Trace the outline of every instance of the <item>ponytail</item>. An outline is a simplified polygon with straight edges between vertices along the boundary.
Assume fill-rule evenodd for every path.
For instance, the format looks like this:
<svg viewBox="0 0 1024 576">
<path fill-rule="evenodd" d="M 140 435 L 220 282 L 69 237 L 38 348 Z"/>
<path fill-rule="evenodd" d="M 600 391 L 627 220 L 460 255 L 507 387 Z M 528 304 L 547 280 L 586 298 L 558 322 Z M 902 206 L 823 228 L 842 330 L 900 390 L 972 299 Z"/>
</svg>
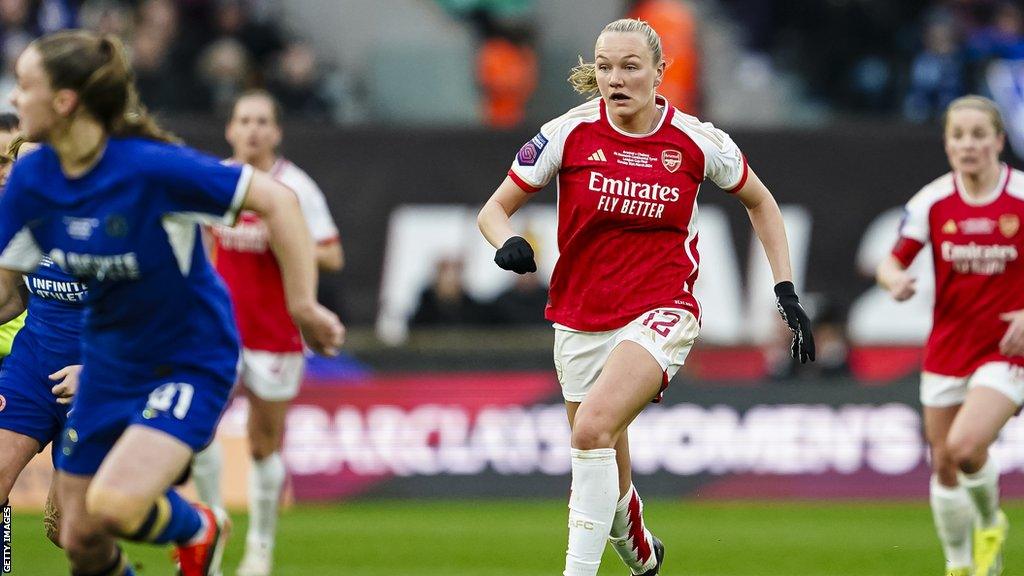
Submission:
<svg viewBox="0 0 1024 576">
<path fill-rule="evenodd" d="M 70 89 L 78 93 L 81 105 L 102 124 L 107 132 L 116 136 L 132 136 L 172 143 L 180 143 L 180 139 L 160 127 L 141 103 L 134 82 L 134 74 L 125 48 L 120 39 L 113 35 L 99 35 L 89 31 L 76 30 L 51 34 L 34 41 L 33 45 L 39 52 L 52 87 L 56 89 Z"/>
<path fill-rule="evenodd" d="M 581 54 L 578 58 L 578 65 L 571 69 L 568 81 L 574 90 L 578 93 L 585 96 L 591 96 L 599 92 L 596 76 L 596 66 L 594 62 L 585 62 Z"/>
<path fill-rule="evenodd" d="M 16 160 L 19 156 L 20 150 L 22 146 L 26 141 L 22 134 L 17 134 L 12 138 L 2 156 L 12 162 Z"/>
</svg>

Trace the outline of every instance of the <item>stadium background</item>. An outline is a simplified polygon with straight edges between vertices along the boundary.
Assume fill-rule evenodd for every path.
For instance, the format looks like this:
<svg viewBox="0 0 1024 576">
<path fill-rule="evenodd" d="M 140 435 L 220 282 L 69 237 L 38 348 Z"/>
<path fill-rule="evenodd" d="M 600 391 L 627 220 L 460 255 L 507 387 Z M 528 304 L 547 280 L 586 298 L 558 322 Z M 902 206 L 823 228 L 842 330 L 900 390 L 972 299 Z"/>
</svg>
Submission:
<svg viewBox="0 0 1024 576">
<path fill-rule="evenodd" d="M 285 107 L 285 154 L 321 184 L 340 229 L 346 254 L 345 270 L 321 278 L 320 299 L 341 314 L 351 331 L 341 360 L 312 360 L 304 389 L 291 411 L 285 453 L 290 475 L 279 553 L 280 574 L 534 574 L 557 571 L 564 544 L 564 501 L 568 486 L 568 431 L 550 361 L 552 336 L 536 309 L 536 285 L 517 293 L 473 228 L 474 213 L 501 179 L 515 151 L 546 121 L 580 101 L 563 80 L 578 54 L 589 56 L 602 25 L 635 10 L 660 10 L 687 76 L 678 81 L 687 108 L 729 132 L 782 204 L 792 233 L 797 281 L 815 319 L 821 363 L 799 369 L 782 359 L 787 336 L 776 320 L 765 264 L 738 203 L 708 184 L 701 195 L 703 271 L 698 291 L 710 311 L 702 339 L 661 405 L 646 410 L 632 432 L 637 485 L 649 500 L 650 525 L 670 543 L 670 574 L 917 574 L 942 568 L 926 505 L 927 471 L 916 390 L 919 347 L 928 328 L 929 287 L 906 306 L 892 307 L 875 290 L 869 272 L 893 239 L 897 206 L 946 168 L 937 116 L 948 99 L 972 91 L 992 95 L 1003 105 L 1014 143 L 1019 112 L 1012 87 L 1024 49 L 1024 23 L 1018 3 L 987 0 L 918 1 L 602 0 L 6 0 L 0 3 L 0 92 L 8 93 L 12 62 L 28 40 L 46 31 L 78 24 L 123 35 L 132 50 L 144 99 L 189 144 L 222 156 L 225 105 L 242 89 L 263 85 L 278 95 Z M 15 574 L 62 574 L 59 554 L 44 543 L 36 513 L 49 481 L 49 457 L 42 453 L 11 494 L 15 510 Z M 244 400 L 233 403 L 219 430 L 229 457 L 224 489 L 238 512 L 245 510 Z M 539 247 L 542 286 L 554 260 L 551 188 L 542 192 L 519 222 Z M 998 444 L 1006 498 L 1024 497 L 1024 426 L 1014 419 Z M 458 287 L 449 305 L 417 317 L 418 301 L 439 274 Z M 162 574 L 166 561 L 150 552 L 133 550 L 150 574 Z M 1024 546 L 1011 542 L 1007 573 L 1024 569 Z M 1024 518 L 1024 507 L 1010 503 L 1010 519 Z M 237 540 L 229 551 L 228 569 L 241 549 Z M 601 574 L 621 570 L 610 558 Z"/>
</svg>

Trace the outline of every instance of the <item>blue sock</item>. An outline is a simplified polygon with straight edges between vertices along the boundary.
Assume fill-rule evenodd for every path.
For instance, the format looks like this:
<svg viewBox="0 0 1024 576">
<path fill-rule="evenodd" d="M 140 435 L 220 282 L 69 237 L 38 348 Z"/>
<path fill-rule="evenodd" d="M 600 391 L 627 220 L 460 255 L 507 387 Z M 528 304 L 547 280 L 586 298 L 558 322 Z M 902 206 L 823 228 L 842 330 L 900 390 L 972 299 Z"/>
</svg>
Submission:
<svg viewBox="0 0 1024 576">
<path fill-rule="evenodd" d="M 169 490 L 166 494 L 157 500 L 143 524 L 129 539 L 139 541 L 160 544 L 185 542 L 192 538 L 202 527 L 202 521 L 199 511 L 190 503 L 185 500 L 173 490 Z"/>
</svg>

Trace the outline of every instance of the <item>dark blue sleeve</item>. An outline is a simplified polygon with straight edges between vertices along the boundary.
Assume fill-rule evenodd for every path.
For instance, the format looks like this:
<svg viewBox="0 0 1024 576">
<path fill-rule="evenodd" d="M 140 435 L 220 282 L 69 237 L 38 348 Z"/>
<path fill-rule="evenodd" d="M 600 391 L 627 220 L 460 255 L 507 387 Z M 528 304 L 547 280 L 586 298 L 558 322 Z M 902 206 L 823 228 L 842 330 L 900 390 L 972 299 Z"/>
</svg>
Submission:
<svg viewBox="0 0 1024 576">
<path fill-rule="evenodd" d="M 228 165 L 221 163 L 217 158 L 200 153 L 191 148 L 168 145 L 156 145 L 151 158 L 153 165 L 148 168 L 157 180 L 156 186 L 166 191 L 165 210 L 169 213 L 181 213 L 195 216 L 197 220 L 211 222 L 218 220 L 229 225 L 233 225 L 243 202 L 252 176 L 251 166 Z"/>
<path fill-rule="evenodd" d="M 28 226 L 37 221 L 44 215 L 43 204 L 38 197 L 33 194 L 31 181 L 32 167 L 25 165 L 29 163 L 26 159 L 16 164 L 0 197 L 0 263 L 9 268 L 30 271 L 35 269 L 41 255 L 34 239 L 27 234 L 23 234 L 19 242 L 11 243 L 16 235 Z"/>
</svg>

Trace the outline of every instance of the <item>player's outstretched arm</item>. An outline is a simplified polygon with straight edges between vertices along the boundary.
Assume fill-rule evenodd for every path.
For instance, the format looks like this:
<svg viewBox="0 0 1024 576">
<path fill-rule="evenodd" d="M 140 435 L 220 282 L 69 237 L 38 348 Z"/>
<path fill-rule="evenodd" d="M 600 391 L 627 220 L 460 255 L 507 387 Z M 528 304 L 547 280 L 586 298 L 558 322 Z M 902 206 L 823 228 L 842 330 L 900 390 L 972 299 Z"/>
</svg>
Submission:
<svg viewBox="0 0 1024 576">
<path fill-rule="evenodd" d="M 886 290 L 897 301 L 904 301 L 912 297 L 916 292 L 916 279 L 908 273 L 905 266 L 894 256 L 889 253 L 876 268 L 876 280 L 879 286 Z"/>
<path fill-rule="evenodd" d="M 496 250 L 495 262 L 500 267 L 520 274 L 537 271 L 532 246 L 511 227 L 510 218 L 524 205 L 531 195 L 519 187 L 510 177 L 506 177 L 480 211 L 478 215 L 478 226 L 482 234 Z"/>
<path fill-rule="evenodd" d="M 23 272 L 0 268 L 0 324 L 6 323 L 20 315 L 27 308 L 27 291 L 23 283 Z"/>
<path fill-rule="evenodd" d="M 778 309 L 783 319 L 793 333 L 791 355 L 803 363 L 815 360 L 815 345 L 809 317 L 801 306 L 792 281 L 792 269 L 785 227 L 781 212 L 772 194 L 753 171 L 749 170 L 747 181 L 736 194 L 747 210 L 753 228 L 763 246 L 776 282 L 775 289 Z"/>
<path fill-rule="evenodd" d="M 317 269 L 313 241 L 294 193 L 265 173 L 256 170 L 242 207 L 258 213 L 268 228 L 271 245 L 280 266 L 288 310 L 302 332 L 307 344 L 318 354 L 336 356 L 344 340 L 344 327 L 335 314 L 319 304 L 316 299 Z"/>
</svg>

